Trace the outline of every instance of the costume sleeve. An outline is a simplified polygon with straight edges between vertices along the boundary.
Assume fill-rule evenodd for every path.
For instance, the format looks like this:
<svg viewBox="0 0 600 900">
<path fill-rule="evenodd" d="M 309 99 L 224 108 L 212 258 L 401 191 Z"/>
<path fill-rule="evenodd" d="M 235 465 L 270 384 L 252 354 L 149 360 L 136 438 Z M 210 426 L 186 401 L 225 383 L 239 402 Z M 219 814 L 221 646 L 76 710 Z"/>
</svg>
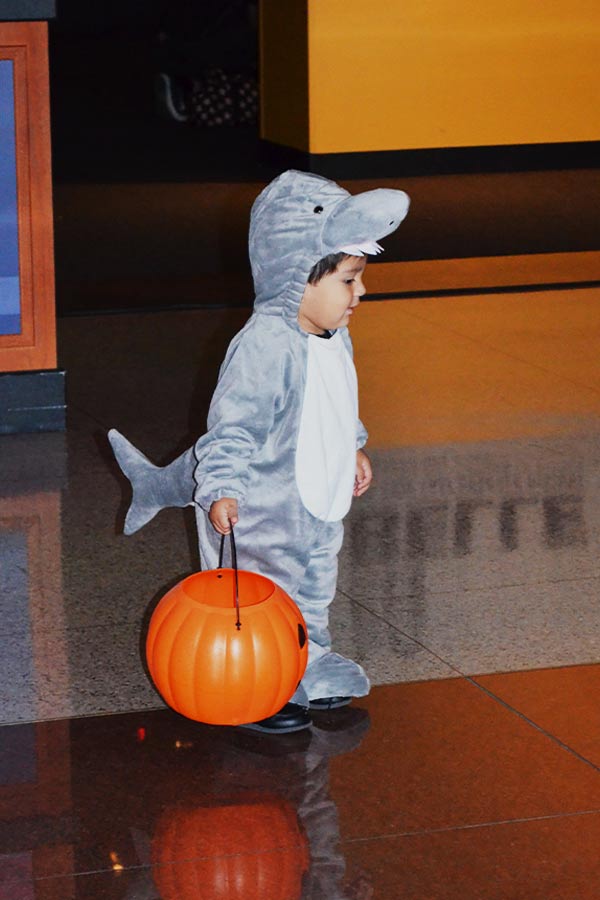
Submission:
<svg viewBox="0 0 600 900">
<path fill-rule="evenodd" d="M 357 450 L 362 448 L 366 445 L 368 438 L 368 433 L 365 427 L 360 418 L 357 418 L 357 439 L 356 448 Z"/>
<path fill-rule="evenodd" d="M 244 334 L 235 347 L 230 349 L 222 367 L 208 415 L 208 431 L 195 444 L 196 465 L 194 473 L 195 483 L 194 502 L 208 511 L 213 501 L 226 497 L 244 501 L 250 475 L 249 466 L 258 449 L 264 444 L 272 427 L 277 410 L 282 406 L 285 389 L 285 355 L 275 342 L 265 341 L 256 331 Z"/>
<path fill-rule="evenodd" d="M 367 443 L 368 437 L 368 433 L 360 418 L 357 418 L 357 426 L 356 449 L 361 449 Z M 353 360 L 353 345 L 347 328 L 342 328 L 341 332 L 345 345 Z"/>
</svg>

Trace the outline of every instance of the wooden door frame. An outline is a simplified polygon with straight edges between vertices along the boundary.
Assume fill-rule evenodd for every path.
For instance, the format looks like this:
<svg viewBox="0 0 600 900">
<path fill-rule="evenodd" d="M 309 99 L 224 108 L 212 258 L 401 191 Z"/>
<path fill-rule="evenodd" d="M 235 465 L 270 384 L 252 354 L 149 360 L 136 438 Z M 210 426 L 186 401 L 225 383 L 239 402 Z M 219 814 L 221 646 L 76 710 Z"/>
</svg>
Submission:
<svg viewBox="0 0 600 900">
<path fill-rule="evenodd" d="M 54 273 L 48 53 L 48 28 L 46 22 L 0 22 L 0 60 L 12 60 L 15 107 L 16 166 L 21 328 L 20 334 L 0 336 L 0 372 L 55 369 L 56 365 L 56 329 Z"/>
</svg>

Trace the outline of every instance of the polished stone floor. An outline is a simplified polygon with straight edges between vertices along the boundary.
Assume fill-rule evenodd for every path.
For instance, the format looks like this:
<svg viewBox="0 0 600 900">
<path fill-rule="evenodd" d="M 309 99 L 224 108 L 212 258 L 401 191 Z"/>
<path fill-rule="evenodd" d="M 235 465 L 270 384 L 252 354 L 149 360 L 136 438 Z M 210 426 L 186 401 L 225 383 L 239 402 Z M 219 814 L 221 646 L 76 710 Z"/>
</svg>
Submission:
<svg viewBox="0 0 600 900">
<path fill-rule="evenodd" d="M 600 617 L 597 612 L 600 581 L 600 291 L 585 289 L 521 295 L 367 303 L 353 321 L 363 416 L 370 428 L 375 484 L 349 515 L 332 622 L 335 647 L 365 664 L 375 685 L 370 696 L 334 713 L 316 715 L 310 732 L 276 738 L 190 722 L 165 708 L 146 676 L 140 648 L 150 609 L 169 585 L 197 567 L 192 518 L 185 511 L 166 511 L 130 539 L 120 533 L 128 492 L 107 449 L 106 429 L 115 425 L 155 461 L 164 461 L 200 431 L 223 349 L 248 312 L 230 309 L 64 319 L 59 324 L 59 360 L 68 372 L 69 410 L 67 433 L 4 436 L 0 446 L 0 900 L 186 900 L 190 898 L 342 900 L 506 900 L 594 900 L 598 897 L 600 821 Z"/>
</svg>

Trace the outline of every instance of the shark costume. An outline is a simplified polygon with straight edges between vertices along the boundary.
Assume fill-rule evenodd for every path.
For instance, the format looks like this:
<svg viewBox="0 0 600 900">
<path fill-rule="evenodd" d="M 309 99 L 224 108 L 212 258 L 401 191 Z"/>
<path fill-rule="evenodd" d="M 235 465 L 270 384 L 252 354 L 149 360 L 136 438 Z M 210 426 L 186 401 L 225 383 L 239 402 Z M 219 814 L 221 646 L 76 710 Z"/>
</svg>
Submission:
<svg viewBox="0 0 600 900">
<path fill-rule="evenodd" d="M 378 189 L 352 195 L 327 178 L 289 170 L 270 183 L 256 199 L 250 216 L 249 249 L 256 294 L 253 314 L 229 345 L 210 407 L 207 432 L 190 449 L 164 468 L 155 467 L 115 429 L 108 434 L 119 464 L 133 486 L 133 499 L 125 523 L 125 533 L 133 533 L 164 507 L 195 504 L 202 568 L 216 568 L 220 539 L 207 518 L 211 503 L 226 496 L 238 500 L 239 520 L 235 528 L 240 568 L 256 571 L 278 583 L 296 601 L 306 621 L 309 639 L 309 659 L 306 673 L 292 701 L 299 704 L 330 697 L 364 696 L 370 685 L 362 666 L 332 651 L 327 617 L 337 581 L 337 555 L 343 539 L 342 519 L 351 505 L 357 452 L 368 436 L 358 417 L 357 388 L 348 328 L 338 329 L 328 341 L 303 331 L 298 324 L 298 311 L 311 269 L 323 257 L 340 251 L 357 256 L 380 251 L 376 241 L 394 231 L 406 215 L 410 201 L 403 191 Z"/>
</svg>

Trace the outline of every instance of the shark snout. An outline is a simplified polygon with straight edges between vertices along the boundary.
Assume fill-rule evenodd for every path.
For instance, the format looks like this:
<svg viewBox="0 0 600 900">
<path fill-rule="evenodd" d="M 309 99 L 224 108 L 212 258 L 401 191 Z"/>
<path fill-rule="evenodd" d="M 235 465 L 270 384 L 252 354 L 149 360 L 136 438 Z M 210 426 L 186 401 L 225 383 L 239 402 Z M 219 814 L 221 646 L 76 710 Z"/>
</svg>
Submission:
<svg viewBox="0 0 600 900">
<path fill-rule="evenodd" d="M 358 244 L 368 241 L 377 241 L 395 231 L 407 215 L 410 203 L 410 199 L 404 191 L 388 189 L 377 189 L 345 198 L 332 209 L 324 225 L 322 235 L 323 245 L 327 252 L 335 252 L 336 248 L 349 244 Z"/>
</svg>

